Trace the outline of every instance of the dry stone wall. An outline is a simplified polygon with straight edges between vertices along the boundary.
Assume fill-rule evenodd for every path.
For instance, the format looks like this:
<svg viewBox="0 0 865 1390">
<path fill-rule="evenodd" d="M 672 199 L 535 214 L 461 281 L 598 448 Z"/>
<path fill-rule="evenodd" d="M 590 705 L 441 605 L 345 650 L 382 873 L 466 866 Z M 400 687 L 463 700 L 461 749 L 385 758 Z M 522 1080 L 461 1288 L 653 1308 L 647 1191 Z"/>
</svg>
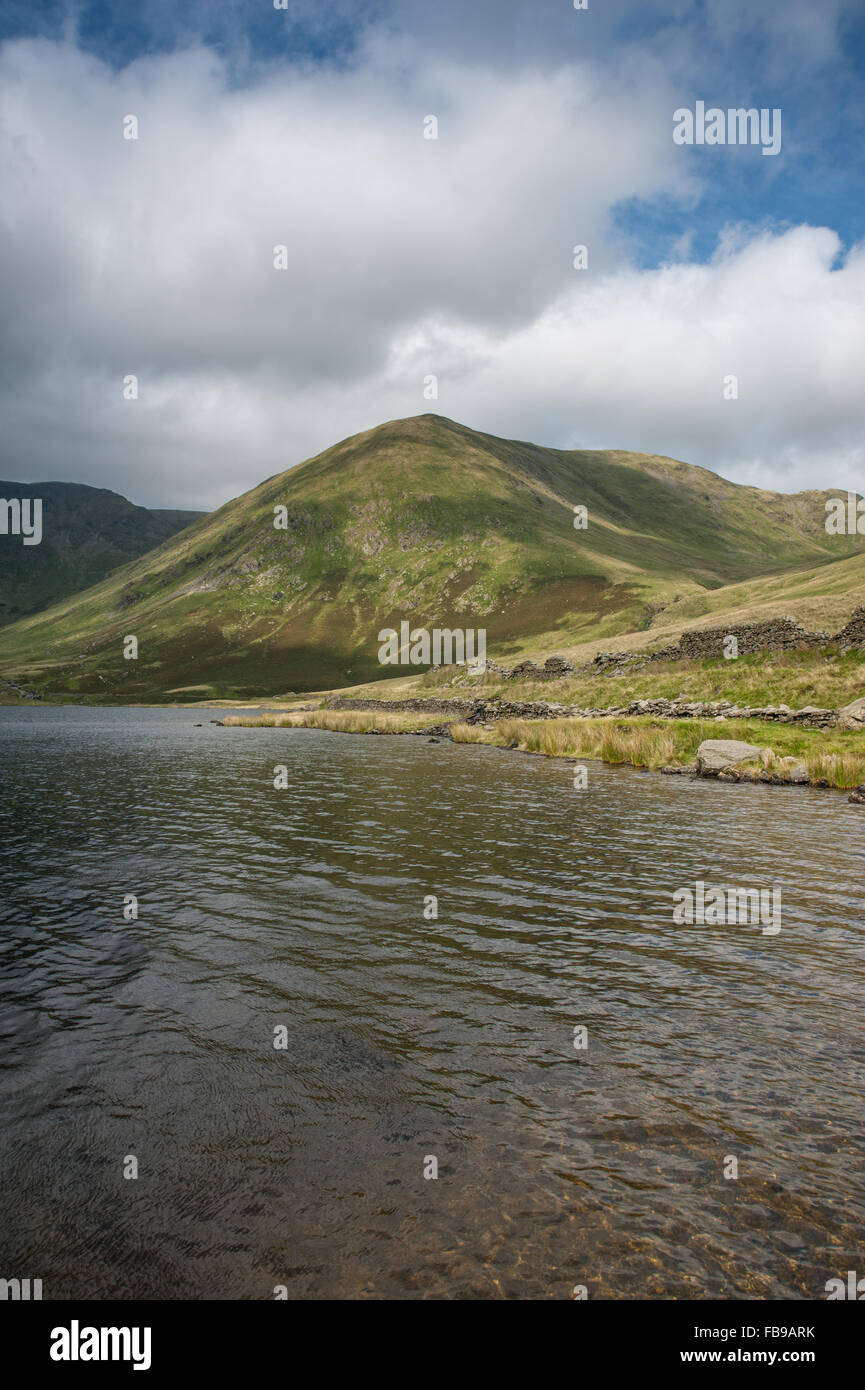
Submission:
<svg viewBox="0 0 865 1390">
<path fill-rule="evenodd" d="M 652 698 L 633 701 L 626 705 L 587 708 L 550 701 L 490 700 L 469 697 L 417 698 L 389 701 L 333 696 L 325 702 L 326 709 L 394 711 L 441 714 L 450 720 L 482 723 L 511 718 L 532 719 L 643 716 L 684 719 L 754 719 L 826 729 L 836 726 L 840 716 L 836 710 L 810 706 L 795 710 L 784 704 L 757 707 L 741 706 L 726 700 L 706 702 Z M 486 669 L 505 680 L 551 680 L 575 673 L 601 673 L 637 663 L 715 658 L 723 655 L 724 639 L 735 634 L 740 654 L 787 650 L 834 645 L 845 651 L 865 648 L 865 607 L 857 608 L 846 625 L 837 634 L 811 633 L 793 617 L 683 632 L 678 642 L 651 653 L 600 653 L 584 667 L 574 668 L 564 657 L 548 657 L 543 668 L 528 660 L 509 670 L 489 660 Z"/>
<path fill-rule="evenodd" d="M 576 669 L 577 673 L 605 673 L 630 665 L 650 662 L 713 659 L 723 657 L 725 640 L 731 635 L 736 636 L 739 654 L 755 654 L 833 645 L 846 651 L 865 647 L 865 606 L 856 609 L 848 623 L 837 633 L 809 632 L 796 618 L 784 617 L 720 627 L 684 631 L 678 641 L 650 653 L 625 651 L 616 653 L 600 653 L 590 662 Z M 563 657 L 550 657 L 542 667 L 526 660 L 511 670 L 488 661 L 488 669 L 503 679 L 522 680 L 547 680 L 574 673 L 575 669 Z"/>
<path fill-rule="evenodd" d="M 547 701 L 516 701 L 455 698 L 413 698 L 389 701 L 351 697 L 332 697 L 325 701 L 325 708 L 333 710 L 375 710 L 383 713 L 404 712 L 441 714 L 454 721 L 485 723 L 506 719 L 535 719 L 643 716 L 683 719 L 758 719 L 771 722 L 799 724 L 819 728 L 831 728 L 839 718 L 835 710 L 809 706 L 796 711 L 785 705 L 756 707 L 740 706 L 729 701 L 693 702 L 659 698 L 633 701 L 626 705 L 590 708 Z"/>
</svg>

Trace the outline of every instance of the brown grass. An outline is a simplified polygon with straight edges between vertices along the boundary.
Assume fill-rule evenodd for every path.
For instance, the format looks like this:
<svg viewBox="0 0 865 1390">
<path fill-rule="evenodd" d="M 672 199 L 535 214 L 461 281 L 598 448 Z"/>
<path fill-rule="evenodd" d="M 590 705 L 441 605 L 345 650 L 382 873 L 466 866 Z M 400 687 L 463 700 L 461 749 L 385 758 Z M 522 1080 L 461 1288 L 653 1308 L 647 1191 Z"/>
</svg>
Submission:
<svg viewBox="0 0 865 1390">
<path fill-rule="evenodd" d="M 806 765 L 811 783 L 846 789 L 865 781 L 865 735 L 821 731 L 746 721 L 664 720 L 627 718 L 612 719 L 502 720 L 491 730 L 463 723 L 451 726 L 451 736 L 458 742 L 483 743 L 556 757 L 584 757 L 610 763 L 657 769 L 669 765 L 686 766 L 694 761 L 699 744 L 706 739 L 739 738 L 762 747 L 760 761 L 742 769 L 756 779 L 763 771 L 783 776 L 788 769 L 783 760 L 792 757 Z M 765 746 L 768 738 L 775 747 Z"/>
<path fill-rule="evenodd" d="M 360 733 L 403 733 L 426 728 L 441 722 L 441 715 L 405 712 L 383 713 L 376 711 L 317 711 L 292 711 L 265 713 L 258 716 L 228 716 L 222 721 L 225 725 L 256 728 L 269 727 L 305 727 L 322 729 L 337 732 Z"/>
</svg>

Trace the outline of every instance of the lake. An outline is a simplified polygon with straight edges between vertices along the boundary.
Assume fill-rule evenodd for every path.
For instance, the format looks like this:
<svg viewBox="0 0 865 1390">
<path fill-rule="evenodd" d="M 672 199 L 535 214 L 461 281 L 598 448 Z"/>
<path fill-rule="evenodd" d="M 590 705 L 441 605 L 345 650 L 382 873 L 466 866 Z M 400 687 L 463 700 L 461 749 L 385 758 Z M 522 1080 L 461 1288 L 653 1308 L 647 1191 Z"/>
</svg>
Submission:
<svg viewBox="0 0 865 1390">
<path fill-rule="evenodd" d="M 1 1276 L 42 1278 L 45 1298 L 271 1299 L 279 1285 L 293 1298 L 569 1298 L 579 1284 L 594 1298 L 823 1298 L 826 1280 L 864 1266 L 865 911 L 863 811 L 831 791 L 704 782 L 591 763 L 585 792 L 565 762 L 411 736 L 352 736 L 312 730 L 217 728 L 212 709 L 0 708 L 0 896 Z M 674 925 L 672 893 L 695 882 L 783 889 L 783 928 L 775 937 L 748 925 Z M 137 898 L 137 920 L 123 919 L 127 894 Z M 285 765 L 287 789 L 274 789 L 274 766 Z"/>
</svg>

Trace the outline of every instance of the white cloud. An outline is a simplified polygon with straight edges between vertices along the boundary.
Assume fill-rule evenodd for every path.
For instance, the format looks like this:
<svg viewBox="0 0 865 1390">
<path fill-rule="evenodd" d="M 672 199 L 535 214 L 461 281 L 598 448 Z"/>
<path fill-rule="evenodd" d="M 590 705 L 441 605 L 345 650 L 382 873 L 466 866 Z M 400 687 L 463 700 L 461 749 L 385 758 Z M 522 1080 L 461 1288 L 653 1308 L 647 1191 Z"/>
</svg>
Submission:
<svg viewBox="0 0 865 1390">
<path fill-rule="evenodd" d="M 832 270 L 838 240 L 826 229 L 727 241 L 714 263 L 637 272 L 612 231 L 611 212 L 624 197 L 693 196 L 692 168 L 670 139 L 675 98 L 657 61 L 615 70 L 581 62 L 554 70 L 462 68 L 380 35 L 348 71 L 271 69 L 252 86 L 232 89 L 218 60 L 207 49 L 138 61 L 118 74 L 66 44 L 8 43 L 0 56 L 0 245 L 6 342 L 0 400 L 6 419 L 5 476 L 73 479 L 111 487 L 152 505 L 214 505 L 355 430 L 432 408 L 421 393 L 426 372 L 440 376 L 439 410 L 472 425 L 549 444 L 628 447 L 680 455 L 739 478 L 791 487 L 849 481 L 860 462 L 861 410 L 853 370 L 862 357 L 863 256 Z M 740 377 L 740 400 L 722 402 L 720 379 L 731 371 Z M 122 401 L 121 378 L 132 371 L 141 378 L 140 400 Z M 138 142 L 121 139 L 121 120 L 131 112 L 141 121 Z M 571 247 L 589 245 L 590 271 L 572 270 Z M 440 140 L 422 140 L 422 119 L 438 115 Z M 272 269 L 272 246 L 289 247 L 289 270 Z"/>
<path fill-rule="evenodd" d="M 857 247 L 837 266 L 840 246 L 836 233 L 824 228 L 797 228 L 777 236 L 765 234 L 744 242 L 732 237 L 709 265 L 671 265 L 654 271 L 627 270 L 599 279 L 586 293 L 566 295 L 529 326 L 503 337 L 477 333 L 471 345 L 462 344 L 461 372 L 444 376 L 439 408 L 458 418 L 471 400 L 477 425 L 569 447 L 616 447 L 668 454 L 711 468 L 737 480 L 786 491 L 835 485 L 862 488 L 865 462 L 861 365 L 865 352 L 865 247 Z M 738 379 L 738 399 L 724 399 L 723 382 L 731 374 Z M 429 334 L 444 353 L 451 336 L 444 325 Z"/>
</svg>

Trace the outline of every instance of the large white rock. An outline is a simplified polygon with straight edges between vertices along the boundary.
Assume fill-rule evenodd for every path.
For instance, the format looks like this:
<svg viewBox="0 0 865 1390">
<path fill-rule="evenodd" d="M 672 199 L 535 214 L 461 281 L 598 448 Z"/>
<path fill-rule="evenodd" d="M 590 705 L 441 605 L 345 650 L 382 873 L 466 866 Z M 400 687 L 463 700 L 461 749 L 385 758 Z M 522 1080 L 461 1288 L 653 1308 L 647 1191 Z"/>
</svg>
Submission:
<svg viewBox="0 0 865 1390">
<path fill-rule="evenodd" d="M 700 775 L 707 776 L 714 775 L 732 765 L 759 759 L 761 751 L 760 747 L 738 740 L 727 739 L 725 740 L 706 740 L 701 743 L 696 754 L 697 771 Z"/>
<path fill-rule="evenodd" d="M 839 711 L 837 728 L 847 730 L 860 730 L 865 728 L 865 696 L 852 702 Z"/>
</svg>

